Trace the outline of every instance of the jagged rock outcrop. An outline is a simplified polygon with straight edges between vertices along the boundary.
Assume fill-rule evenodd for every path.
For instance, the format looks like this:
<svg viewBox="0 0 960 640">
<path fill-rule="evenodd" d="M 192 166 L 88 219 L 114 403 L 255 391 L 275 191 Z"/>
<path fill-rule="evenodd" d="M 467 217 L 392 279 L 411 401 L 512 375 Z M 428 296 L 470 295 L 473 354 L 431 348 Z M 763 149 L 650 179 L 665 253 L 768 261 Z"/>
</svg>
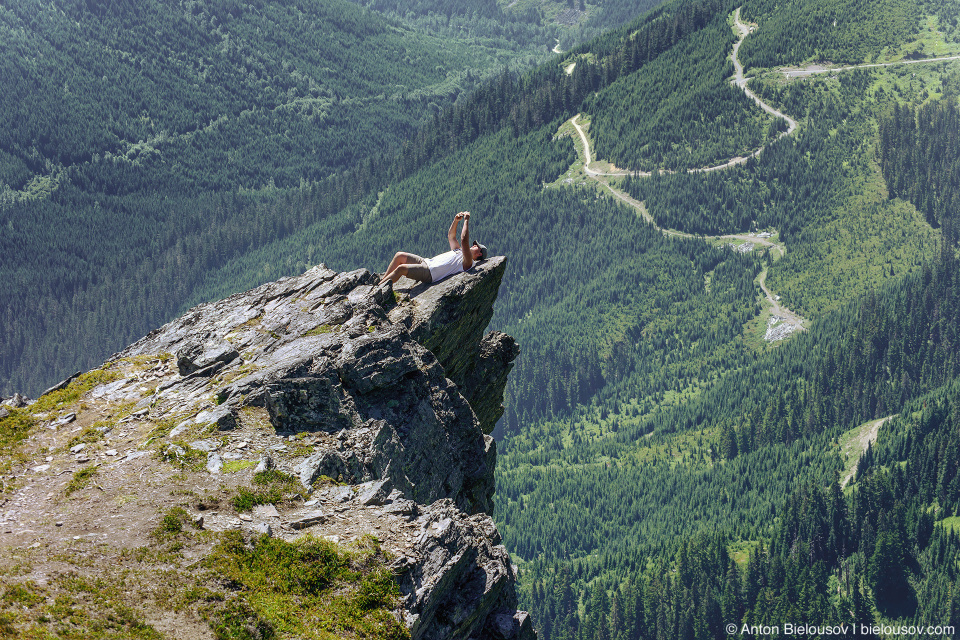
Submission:
<svg viewBox="0 0 960 640">
<path fill-rule="evenodd" d="M 155 371 L 156 385 L 145 398 L 114 382 L 98 392 L 117 402 L 137 400 L 135 410 L 178 422 L 166 438 L 170 445 L 199 426 L 228 434 L 246 429 L 248 407 L 265 411 L 280 443 L 264 438 L 249 438 L 249 451 L 262 446 L 261 468 L 272 466 L 295 474 L 306 487 L 320 487 L 324 476 L 354 487 L 318 488 L 313 504 L 249 524 L 289 538 L 309 532 L 338 537 L 345 521 L 397 533 L 384 544 L 394 544 L 408 624 L 414 639 L 534 637 L 528 615 L 516 611 L 515 575 L 491 517 L 496 448 L 489 434 L 502 412 L 503 387 L 518 349 L 512 338 L 496 331 L 484 335 L 505 267 L 505 258 L 493 258 L 435 285 L 377 286 L 375 275 L 363 270 L 339 274 L 321 265 L 297 277 L 287 278 L 195 308 L 112 357 L 114 362 L 173 354 L 169 368 Z M 208 454 L 208 471 L 219 474 L 226 451 L 214 438 L 189 445 Z M 312 446 L 298 455 L 286 455 L 284 441 L 296 437 Z"/>
<path fill-rule="evenodd" d="M 517 610 L 517 600 L 509 558 L 496 528 L 489 517 L 479 515 L 463 518 L 449 501 L 443 500 L 431 505 L 419 519 L 423 529 L 417 544 L 423 551 L 423 561 L 406 568 L 402 559 L 398 568 L 408 569 L 402 574 L 401 587 L 407 595 L 406 604 L 413 638 L 432 640 L 477 636 L 495 638 L 535 637 L 528 614 Z"/>
<path fill-rule="evenodd" d="M 490 434 L 503 413 L 502 399 L 508 373 L 519 350 L 513 338 L 499 332 L 483 334 L 493 314 L 493 306 L 505 266 L 505 259 L 499 256 L 479 264 L 473 270 L 489 281 L 485 287 L 473 286 L 471 279 L 455 277 L 437 285 L 426 285 L 403 279 L 396 290 L 409 303 L 396 306 L 389 314 L 390 320 L 406 327 L 414 338 L 432 352 L 444 367 L 447 377 L 454 382 L 471 405 L 480 422 L 483 433 Z"/>
</svg>

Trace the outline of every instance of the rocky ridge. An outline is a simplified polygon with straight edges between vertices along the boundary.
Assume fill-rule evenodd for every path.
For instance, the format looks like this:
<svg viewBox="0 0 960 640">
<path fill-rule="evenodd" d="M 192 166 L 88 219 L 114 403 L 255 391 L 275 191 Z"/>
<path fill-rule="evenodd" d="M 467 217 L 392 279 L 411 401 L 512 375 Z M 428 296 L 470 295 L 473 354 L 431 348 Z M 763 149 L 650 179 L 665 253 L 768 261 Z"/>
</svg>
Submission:
<svg viewBox="0 0 960 640">
<path fill-rule="evenodd" d="M 430 287 L 402 280 L 396 288 L 376 285 L 376 276 L 364 270 L 339 274 L 321 265 L 297 277 L 287 278 L 193 309 L 110 358 L 100 370 L 65 380 L 34 404 L 36 426 L 24 441 L 19 462 L 11 465 L 0 523 L 5 545 L 36 550 L 30 579 L 42 585 L 65 566 L 36 561 L 85 540 L 105 546 L 99 556 L 110 557 L 110 549 L 142 546 L 166 507 L 182 506 L 196 527 L 211 532 L 239 529 L 250 539 L 263 534 L 292 541 L 306 534 L 345 544 L 373 535 L 379 542 L 400 585 L 402 606 L 398 613 L 413 638 L 533 638 L 528 614 L 517 611 L 514 570 L 491 517 L 496 447 L 489 434 L 502 412 L 503 386 L 518 348 L 510 336 L 486 331 L 506 260 L 495 258 Z M 249 485 L 255 473 L 272 468 L 298 478 L 302 499 L 260 505 L 238 513 L 216 499 Z M 96 481 L 70 491 L 60 477 L 69 473 Z M 149 509 L 138 497 L 150 488 Z M 52 404 L 43 398 L 65 398 Z"/>
</svg>

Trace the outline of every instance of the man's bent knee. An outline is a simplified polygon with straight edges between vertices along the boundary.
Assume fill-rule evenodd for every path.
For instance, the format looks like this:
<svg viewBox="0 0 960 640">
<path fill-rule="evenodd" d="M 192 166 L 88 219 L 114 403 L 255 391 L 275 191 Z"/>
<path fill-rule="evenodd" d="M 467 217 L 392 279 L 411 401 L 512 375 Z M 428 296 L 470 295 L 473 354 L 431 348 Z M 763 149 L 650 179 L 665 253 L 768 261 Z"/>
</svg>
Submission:
<svg viewBox="0 0 960 640">
<path fill-rule="evenodd" d="M 400 264 L 421 264 L 425 263 L 425 259 L 418 255 L 406 252 L 396 252 L 394 259 L 397 260 L 401 260 Z"/>
</svg>

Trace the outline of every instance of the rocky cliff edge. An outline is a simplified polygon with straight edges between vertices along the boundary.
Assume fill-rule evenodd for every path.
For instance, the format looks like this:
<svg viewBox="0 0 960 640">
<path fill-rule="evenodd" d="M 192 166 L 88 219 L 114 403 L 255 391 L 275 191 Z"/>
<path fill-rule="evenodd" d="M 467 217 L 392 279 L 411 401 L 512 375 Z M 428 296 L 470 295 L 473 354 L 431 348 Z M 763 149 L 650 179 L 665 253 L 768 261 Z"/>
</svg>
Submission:
<svg viewBox="0 0 960 640">
<path fill-rule="evenodd" d="M 515 574 L 491 517 L 496 447 L 489 433 L 502 413 L 502 390 L 518 349 L 511 337 L 486 330 L 506 264 L 501 256 L 430 287 L 402 280 L 395 289 L 364 269 L 340 274 L 323 266 L 193 309 L 112 357 L 101 369 L 68 379 L 25 408 L 0 409 L 0 424 L 19 436 L 7 440 L 2 521 L 3 545 L 21 551 L 22 583 L 39 590 L 59 590 L 64 572 L 97 575 L 130 562 L 130 551 L 156 546 L 163 528 L 199 532 L 178 543 L 180 558 L 202 563 L 224 532 L 240 531 L 248 546 L 267 539 L 291 541 L 307 536 L 344 545 L 373 543 L 401 587 L 395 615 L 413 639 L 535 637 L 528 615 L 516 610 Z M 196 606 L 162 613 L 149 605 L 157 596 L 149 589 L 137 597 L 146 623 L 163 635 L 210 638 L 217 627 Z M 298 485 L 270 498 L 254 484 L 266 478 L 295 478 Z"/>
</svg>

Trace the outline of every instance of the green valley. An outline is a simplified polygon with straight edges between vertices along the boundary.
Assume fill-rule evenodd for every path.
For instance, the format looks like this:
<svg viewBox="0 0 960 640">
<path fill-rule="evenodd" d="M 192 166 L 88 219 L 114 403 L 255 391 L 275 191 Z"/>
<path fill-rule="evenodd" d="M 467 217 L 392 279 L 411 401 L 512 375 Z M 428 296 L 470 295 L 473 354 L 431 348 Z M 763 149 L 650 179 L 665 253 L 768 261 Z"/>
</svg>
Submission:
<svg viewBox="0 0 960 640">
<path fill-rule="evenodd" d="M 0 229 L 0 275 L 7 284 L 0 298 L 0 391 L 35 393 L 76 370 L 91 367 L 113 351 L 184 309 L 203 274 L 339 211 L 390 182 L 392 158 L 404 156 L 403 146 L 493 74 L 508 76 L 547 58 L 561 28 L 544 10 L 504 9 L 493 2 L 456 8 L 447 3 L 408 5 L 402 16 L 394 2 L 361 7 L 345 0 L 261 1 L 253 2 L 70 0 L 46 3 L 31 0 L 0 5 L 0 79 Z M 633 18 L 643 7 L 619 8 L 604 22 Z M 600 5 L 590 5 L 595 18 L 605 11 Z"/>
</svg>

